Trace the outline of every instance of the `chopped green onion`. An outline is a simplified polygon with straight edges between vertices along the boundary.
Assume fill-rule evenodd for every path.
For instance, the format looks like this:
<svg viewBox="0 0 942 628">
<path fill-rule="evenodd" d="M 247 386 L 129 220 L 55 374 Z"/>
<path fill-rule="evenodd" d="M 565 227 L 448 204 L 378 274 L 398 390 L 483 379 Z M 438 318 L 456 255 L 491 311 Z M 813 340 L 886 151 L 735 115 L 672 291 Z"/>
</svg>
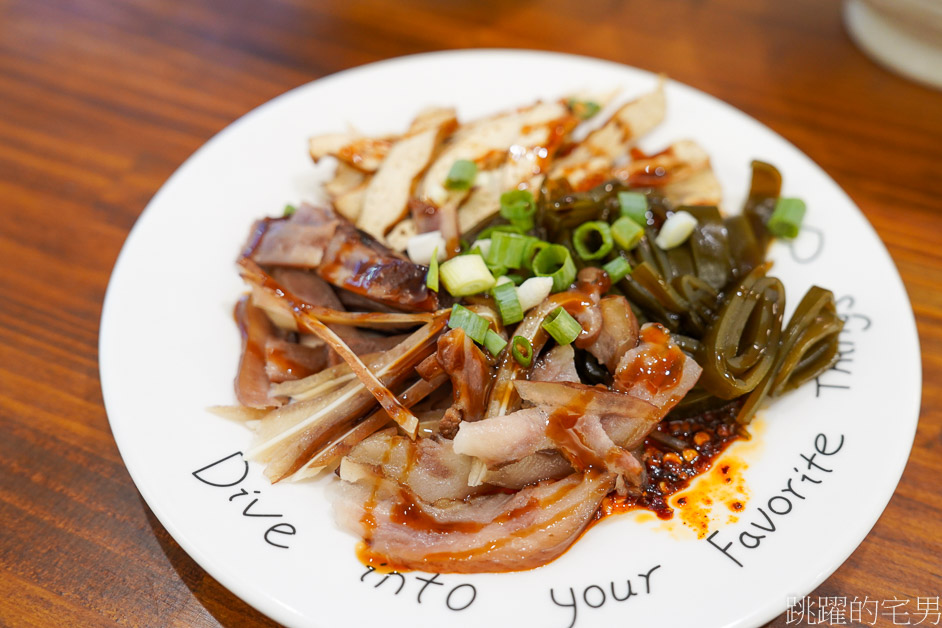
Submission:
<svg viewBox="0 0 942 628">
<path fill-rule="evenodd" d="M 616 244 L 623 250 L 629 251 L 633 249 L 640 241 L 644 234 L 643 228 L 631 218 L 626 216 L 622 216 L 615 221 L 611 226 L 612 236 Z"/>
<path fill-rule="evenodd" d="M 599 104 L 593 101 L 583 101 L 572 98 L 567 101 L 567 105 L 574 115 L 584 120 L 592 117 L 598 113 L 601 108 Z"/>
<path fill-rule="evenodd" d="M 296 207 L 290 204 L 286 204 L 283 211 L 283 217 L 289 217 L 293 215 L 297 211 Z"/>
<path fill-rule="evenodd" d="M 683 244 L 692 233 L 697 224 L 697 220 L 693 215 L 686 211 L 680 210 L 669 216 L 662 226 L 655 240 L 655 244 L 665 251 Z"/>
<path fill-rule="evenodd" d="M 618 199 L 622 216 L 628 217 L 641 226 L 646 226 L 647 222 L 648 201 L 646 196 L 642 193 L 623 191 L 618 193 Z"/>
<path fill-rule="evenodd" d="M 572 237 L 573 245 L 577 254 L 584 260 L 592 260 L 604 258 L 613 249 L 612 231 L 610 226 L 605 221 L 589 221 L 576 228 Z M 597 248 L 593 248 L 593 240 L 599 240 Z"/>
<path fill-rule="evenodd" d="M 460 328 L 473 340 L 479 344 L 484 342 L 486 334 L 489 329 L 489 322 L 484 318 L 459 304 L 453 306 L 448 323 L 448 327 L 453 329 Z"/>
<path fill-rule="evenodd" d="M 529 271 L 533 272 L 533 261 L 537 254 L 544 249 L 551 245 L 547 242 L 542 240 L 535 239 L 529 242 L 523 257 L 523 268 Z"/>
<path fill-rule="evenodd" d="M 519 269 L 522 265 L 524 255 L 533 237 L 504 232 L 497 232 L 492 234 L 489 250 L 485 258 L 489 266 L 502 266 L 506 268 Z"/>
<path fill-rule="evenodd" d="M 512 282 L 508 282 L 498 284 L 493 288 L 492 293 L 505 326 L 519 322 L 523 319 L 523 312 L 517 294 L 516 288 Z"/>
<path fill-rule="evenodd" d="M 502 279 L 506 279 L 510 280 L 513 284 L 517 286 L 521 285 L 524 281 L 524 277 L 519 274 L 507 274 L 502 277 Z"/>
<path fill-rule="evenodd" d="M 505 275 L 508 269 L 503 266 L 494 266 L 488 265 L 487 268 L 495 278 Z"/>
<path fill-rule="evenodd" d="M 478 235 L 478 239 L 487 238 L 491 238 L 495 232 L 502 232 L 523 234 L 525 230 L 518 226 L 510 224 L 502 224 L 489 227 L 481 231 Z"/>
<path fill-rule="evenodd" d="M 445 183 L 445 187 L 452 190 L 468 190 L 471 186 L 477 174 L 477 165 L 473 161 L 462 159 L 454 162 L 448 173 Z"/>
<path fill-rule="evenodd" d="M 561 345 L 569 344 L 576 339 L 583 330 L 577 321 L 562 307 L 558 307 L 545 318 L 541 326 Z"/>
<path fill-rule="evenodd" d="M 514 225 L 526 230 L 533 228 L 534 224 L 533 216 L 536 210 L 536 206 L 533 195 L 530 191 L 514 189 L 503 193 L 500 198 L 500 215 L 506 219 Z"/>
<path fill-rule="evenodd" d="M 533 259 L 532 267 L 535 275 L 542 277 L 551 277 L 553 281 L 552 292 L 558 292 L 567 289 L 576 277 L 577 271 L 568 249 L 562 245 L 552 244 L 539 251 Z"/>
<path fill-rule="evenodd" d="M 517 335 L 511 340 L 512 355 L 519 365 L 523 367 L 528 367 L 532 363 L 533 355 L 533 349 L 529 340 L 523 336 Z"/>
<path fill-rule="evenodd" d="M 779 198 L 776 203 L 775 208 L 768 221 L 767 226 L 768 230 L 775 236 L 783 238 L 795 238 L 799 233 L 802 221 L 806 211 L 806 206 L 803 200 L 796 198 Z"/>
<path fill-rule="evenodd" d="M 603 268 L 609 276 L 612 284 L 617 283 L 631 272 L 631 267 L 629 261 L 623 257 L 619 256 L 604 265 Z"/>
<path fill-rule="evenodd" d="M 508 343 L 498 334 L 489 328 L 485 336 L 484 345 L 487 350 L 494 356 L 497 357 Z"/>
<path fill-rule="evenodd" d="M 431 290 L 438 292 L 439 290 L 439 266 L 437 258 L 438 249 L 436 247 L 433 252 L 426 278 L 426 286 Z"/>
<path fill-rule="evenodd" d="M 454 257 L 442 263 L 439 269 L 440 278 L 446 290 L 455 297 L 467 296 L 485 291 L 493 287 L 496 282 L 481 256 L 474 254 L 467 254 Z"/>
</svg>

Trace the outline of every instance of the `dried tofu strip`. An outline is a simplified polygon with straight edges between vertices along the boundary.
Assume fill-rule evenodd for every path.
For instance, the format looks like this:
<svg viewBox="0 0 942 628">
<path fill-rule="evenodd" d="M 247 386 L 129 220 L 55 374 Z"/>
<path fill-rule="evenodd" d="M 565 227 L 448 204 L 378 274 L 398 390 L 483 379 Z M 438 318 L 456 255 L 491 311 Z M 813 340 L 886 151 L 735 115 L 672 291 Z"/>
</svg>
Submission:
<svg viewBox="0 0 942 628">
<path fill-rule="evenodd" d="M 360 217 L 363 208 L 365 196 L 369 183 L 369 179 L 365 179 L 360 185 L 345 192 L 332 199 L 332 202 L 337 212 L 352 222 L 356 222 Z"/>
<path fill-rule="evenodd" d="M 666 108 L 663 79 L 655 90 L 625 104 L 614 113 L 605 124 L 591 133 L 565 156 L 556 161 L 548 176 L 552 179 L 565 179 L 574 190 L 588 189 L 599 183 L 598 176 L 603 176 L 612 166 L 616 159 L 626 154 L 639 137 L 650 131 L 664 119 Z"/>
<path fill-rule="evenodd" d="M 238 405 L 234 406 L 224 405 L 215 405 L 207 408 L 208 411 L 220 417 L 245 424 L 250 422 L 259 421 L 272 411 L 269 409 L 261 409 Z"/>
<path fill-rule="evenodd" d="M 432 312 L 412 312 L 408 313 L 392 312 L 351 312 L 303 303 L 305 310 L 324 323 L 343 325 L 361 328 L 380 329 L 399 328 L 403 326 L 416 325 L 432 321 L 437 314 Z M 272 293 L 264 287 L 262 278 L 250 268 L 243 272 L 243 277 L 252 284 L 252 304 L 265 311 L 278 327 L 292 331 L 300 331 L 292 305 L 281 296 Z"/>
<path fill-rule="evenodd" d="M 411 438 L 415 438 L 418 425 L 418 420 L 396 397 L 340 338 L 337 334 L 317 318 L 326 308 L 318 308 L 305 303 L 292 295 L 270 277 L 259 267 L 250 261 L 243 258 L 240 262 L 243 270 L 243 277 L 259 287 L 284 300 L 290 306 L 300 331 L 306 330 L 318 336 L 347 363 L 353 372 L 392 419 L 396 421 Z M 447 319 L 448 309 L 434 314 L 428 325 L 441 327 Z"/>
<path fill-rule="evenodd" d="M 361 171 L 343 162 L 338 162 L 333 178 L 324 185 L 326 192 L 333 198 L 341 195 L 361 186 L 364 182 L 368 180 L 368 175 Z"/>
<path fill-rule="evenodd" d="M 331 391 L 335 387 L 352 380 L 355 376 L 352 371 L 346 363 L 342 363 L 326 368 L 319 372 L 298 380 L 288 380 L 284 382 L 272 384 L 270 393 L 274 396 L 286 396 L 295 401 L 310 399 Z M 373 353 L 361 356 L 364 363 L 370 364 L 376 360 L 379 354 Z"/>
<path fill-rule="evenodd" d="M 418 133 L 429 129 L 436 128 L 446 125 L 452 125 L 456 124 L 456 112 L 454 108 L 450 107 L 429 107 L 420 111 L 415 117 L 408 130 L 407 135 Z"/>
<path fill-rule="evenodd" d="M 672 144 L 666 149 L 656 154 L 636 159 L 612 171 L 612 176 L 637 186 L 649 187 L 657 187 L 678 181 L 682 181 L 710 167 L 709 154 L 695 142 L 690 140 L 682 140 Z"/>
<path fill-rule="evenodd" d="M 365 190 L 362 201 L 362 208 L 356 220 L 356 226 L 368 233 L 381 242 L 385 240 L 386 232 L 408 212 L 408 202 L 416 179 L 425 171 L 443 139 L 458 126 L 453 108 L 448 115 L 440 111 L 423 117 L 421 123 L 412 125 L 418 130 L 394 143 Z"/>
<path fill-rule="evenodd" d="M 523 109 L 490 117 L 464 125 L 456 132 L 436 160 L 432 163 L 417 190 L 417 196 L 440 206 L 446 202 L 449 192 L 444 186 L 448 173 L 455 161 L 464 159 L 477 162 L 481 170 L 489 169 L 481 166 L 502 164 L 512 147 L 519 145 L 526 149 L 535 148 L 521 143 L 530 138 L 538 138 L 540 128 L 544 129 L 540 140 L 545 140 L 559 119 L 572 117 L 567 107 L 560 102 L 536 103 Z"/>
<path fill-rule="evenodd" d="M 664 196 L 676 206 L 687 205 L 702 205 L 719 206 L 722 201 L 722 191 L 721 186 L 712 169 L 709 167 L 683 180 L 670 183 L 663 188 Z"/>
<path fill-rule="evenodd" d="M 352 221 L 356 221 L 360 213 L 364 194 L 369 183 L 370 175 L 359 170 L 343 162 L 338 162 L 333 179 L 327 182 L 324 187 L 335 209 L 342 215 Z"/>
<path fill-rule="evenodd" d="M 539 185 L 539 177 L 568 133 L 576 126 L 577 120 L 566 105 L 561 102 L 549 102 L 494 116 L 464 125 L 453 134 L 429 168 L 416 189 L 417 197 L 438 207 L 448 204 L 459 204 L 458 216 L 460 231 L 465 231 L 499 211 L 499 195 L 506 190 L 524 186 Z M 471 160 L 477 164 L 479 170 L 471 194 L 455 193 L 445 188 L 444 183 L 453 164 L 459 160 Z M 407 218 L 394 228 L 387 239 L 390 246 L 401 249 L 417 229 Z"/>
<path fill-rule="evenodd" d="M 333 133 L 312 137 L 309 141 L 309 153 L 316 164 L 323 157 L 331 156 L 362 172 L 371 173 L 376 171 L 388 152 L 392 143 L 389 138 L 369 138 L 353 133 Z"/>
<path fill-rule="evenodd" d="M 480 222 L 498 212 L 500 208 L 500 197 L 503 192 L 517 187 L 516 183 L 509 185 L 504 185 L 503 167 L 496 170 L 479 172 L 475 182 L 475 188 L 458 210 L 458 229 L 461 234 L 472 229 Z M 535 187 L 538 191 L 539 184 Z"/>
<path fill-rule="evenodd" d="M 315 476 L 322 470 L 332 465 L 338 460 L 349 453 L 358 443 L 390 423 L 390 419 L 384 410 L 379 409 L 367 418 L 355 424 L 342 434 L 328 442 L 315 453 L 310 460 L 286 480 L 296 481 Z M 400 394 L 399 399 L 406 405 L 410 407 L 422 400 L 437 389 L 447 381 L 447 376 L 440 374 L 430 381 L 420 380 L 412 385 Z"/>
<path fill-rule="evenodd" d="M 415 222 L 410 218 L 406 218 L 394 226 L 390 232 L 386 235 L 386 244 L 392 249 L 396 251 L 405 251 L 407 247 L 409 239 L 417 234 L 418 232 Z"/>
</svg>

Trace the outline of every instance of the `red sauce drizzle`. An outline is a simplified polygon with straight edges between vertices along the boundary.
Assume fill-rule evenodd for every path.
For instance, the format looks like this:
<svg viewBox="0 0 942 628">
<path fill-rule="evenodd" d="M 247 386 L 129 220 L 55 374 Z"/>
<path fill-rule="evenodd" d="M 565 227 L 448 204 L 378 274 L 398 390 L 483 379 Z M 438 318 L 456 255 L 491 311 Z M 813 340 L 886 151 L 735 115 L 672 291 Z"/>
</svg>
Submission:
<svg viewBox="0 0 942 628">
<path fill-rule="evenodd" d="M 670 519 L 674 513 L 667 500 L 671 495 L 688 487 L 693 478 L 710 469 L 713 463 L 731 443 L 742 437 L 735 418 L 743 402 L 736 400 L 718 409 L 687 418 L 662 421 L 656 428 L 658 432 L 676 440 L 678 445 L 683 444 L 679 452 L 650 436 L 645 439 L 642 459 L 646 472 L 646 479 L 638 496 L 623 498 L 611 494 L 604 500 L 597 515 L 599 519 L 607 515 L 639 508 L 653 511 L 660 519 Z"/>
</svg>

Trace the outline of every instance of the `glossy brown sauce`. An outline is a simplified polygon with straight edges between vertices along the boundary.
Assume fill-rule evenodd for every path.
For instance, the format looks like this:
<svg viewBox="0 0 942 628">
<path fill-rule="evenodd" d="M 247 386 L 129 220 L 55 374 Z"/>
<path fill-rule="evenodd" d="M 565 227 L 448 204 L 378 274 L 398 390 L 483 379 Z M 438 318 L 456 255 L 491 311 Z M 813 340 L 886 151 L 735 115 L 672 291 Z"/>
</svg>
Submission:
<svg viewBox="0 0 942 628">
<path fill-rule="evenodd" d="M 265 365 L 265 342 L 272 332 L 272 325 L 265 314 L 251 304 L 248 296 L 244 296 L 236 304 L 233 314 L 242 338 L 242 350 L 235 385 L 236 396 L 242 405 L 259 408 L 277 405 L 269 393 L 269 380 Z"/>
<path fill-rule="evenodd" d="M 367 138 L 363 138 L 351 142 L 340 149 L 337 154 L 337 158 L 356 167 L 360 167 L 368 160 L 382 160 L 390 149 L 391 145 L 391 141 Z"/>
<path fill-rule="evenodd" d="M 664 164 L 669 165 L 674 154 L 673 148 L 669 147 L 656 153 L 648 154 L 634 147 L 630 150 L 632 158 L 635 162 L 647 161 L 639 168 L 633 168 L 627 178 L 629 184 L 636 187 L 652 187 L 663 186 L 671 181 L 673 172 Z M 633 164 L 636 166 L 641 164 Z"/>
<path fill-rule="evenodd" d="M 265 353 L 265 357 L 266 361 L 274 366 L 281 372 L 287 375 L 289 379 L 300 379 L 311 375 L 317 371 L 304 364 L 292 359 L 284 350 L 278 347 L 269 347 Z"/>
<path fill-rule="evenodd" d="M 577 471 L 585 471 L 593 468 L 600 469 L 606 469 L 606 460 L 598 456 L 591 446 L 585 443 L 581 435 L 575 428 L 578 421 L 583 416 L 591 398 L 591 389 L 577 395 L 571 404 L 557 408 L 549 415 L 546 433 L 559 447 L 566 458 Z"/>
<path fill-rule="evenodd" d="M 478 532 L 492 523 L 497 524 L 503 524 L 541 507 L 540 501 L 534 498 L 522 505 L 509 511 L 502 513 L 491 522 L 462 521 L 448 522 L 439 522 L 426 513 L 410 491 L 400 489 L 397 501 L 390 513 L 390 521 L 396 524 L 403 525 L 417 531 L 445 533 L 457 532 L 464 533 L 473 533 Z"/>
<path fill-rule="evenodd" d="M 400 309 L 424 311 L 432 311 L 438 308 L 438 296 L 425 285 L 426 269 L 398 256 L 368 235 L 358 230 L 347 221 L 338 221 L 336 230 L 325 250 L 323 259 L 317 268 L 317 274 L 332 284 Z"/>
<path fill-rule="evenodd" d="M 367 501 L 364 505 L 364 513 L 360 520 L 364 530 L 363 538 L 365 542 L 369 543 L 376 528 L 376 520 L 374 512 L 377 501 L 377 496 L 380 486 L 380 482 L 374 482 L 371 488 L 370 495 Z M 394 448 L 390 446 L 383 452 L 383 456 L 381 460 L 381 466 L 385 466 L 388 463 Z"/>
<path fill-rule="evenodd" d="M 243 359 L 249 358 L 261 361 L 264 365 L 265 351 L 262 344 L 267 334 L 258 332 L 267 330 L 270 324 L 266 317 L 257 321 L 251 319 L 254 309 L 247 295 L 238 300 L 234 309 L 233 315 L 244 343 L 243 354 Z M 255 322 L 263 322 L 264 326 L 262 330 L 258 330 Z"/>
<path fill-rule="evenodd" d="M 483 353 L 460 327 L 449 331 L 440 337 L 437 346 L 437 360 L 451 381 L 453 403 L 446 411 L 439 424 L 440 433 L 447 438 L 453 438 L 461 421 L 477 421 L 483 418 L 489 389 L 494 379 L 492 369 Z"/>
<path fill-rule="evenodd" d="M 632 362 L 620 366 L 617 376 L 618 384 L 628 390 L 638 385 L 644 386 L 653 397 L 661 391 L 676 386 L 682 374 L 685 361 L 685 354 L 677 345 L 670 341 L 670 336 L 666 329 L 658 325 L 647 325 L 640 331 L 641 344 L 645 346 L 637 354 Z"/>
<path fill-rule="evenodd" d="M 550 519 L 545 520 L 537 519 L 532 523 L 509 534 L 505 534 L 496 540 L 492 540 L 466 551 L 462 552 L 433 553 L 426 556 L 427 560 L 431 562 L 461 560 L 468 560 L 480 557 L 490 552 L 504 548 L 516 538 L 525 537 L 535 532 L 537 528 L 550 528 L 570 517 L 578 508 L 580 504 L 576 503 L 560 511 Z M 572 485 L 563 488 L 549 498 L 537 502 L 537 507 L 524 511 L 529 513 L 533 510 L 549 508 L 562 499 L 572 491 L 576 489 L 576 485 Z M 511 518 L 504 522 L 505 524 L 514 519 Z"/>
<path fill-rule="evenodd" d="M 585 192 L 593 189 L 607 182 L 611 178 L 610 173 L 606 170 L 602 170 L 590 174 L 578 182 L 573 188 L 573 192 Z M 569 170 L 574 171 L 575 167 Z M 568 174 L 565 170 L 564 173 Z"/>
</svg>

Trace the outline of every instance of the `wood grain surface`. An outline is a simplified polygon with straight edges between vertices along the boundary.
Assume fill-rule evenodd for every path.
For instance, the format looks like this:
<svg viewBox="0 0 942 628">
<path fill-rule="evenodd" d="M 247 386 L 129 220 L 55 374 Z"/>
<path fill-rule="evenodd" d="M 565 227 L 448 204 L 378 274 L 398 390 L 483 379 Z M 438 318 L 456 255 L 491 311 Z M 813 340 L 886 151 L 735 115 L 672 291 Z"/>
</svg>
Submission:
<svg viewBox="0 0 942 628">
<path fill-rule="evenodd" d="M 911 458 L 890 506 L 862 545 L 813 595 L 914 599 L 942 593 L 942 200 L 942 92 L 911 83 L 878 67 L 856 49 L 842 28 L 840 3 L 829 0 L 584 0 L 350 1 L 276 0 L 0 0 L 0 455 L 0 625 L 263 626 L 272 623 L 230 593 L 193 562 L 158 523 L 135 489 L 111 436 L 99 388 L 97 349 L 99 316 L 109 274 L 128 231 L 153 194 L 189 154 L 237 117 L 288 89 L 339 70 L 394 56 L 448 48 L 507 47 L 546 49 L 590 55 L 664 73 L 725 100 L 779 132 L 818 162 L 852 197 L 885 241 L 905 281 L 919 323 L 924 381 L 921 418 Z M 874 473 L 880 473 L 880 452 L 874 452 Z"/>
</svg>

